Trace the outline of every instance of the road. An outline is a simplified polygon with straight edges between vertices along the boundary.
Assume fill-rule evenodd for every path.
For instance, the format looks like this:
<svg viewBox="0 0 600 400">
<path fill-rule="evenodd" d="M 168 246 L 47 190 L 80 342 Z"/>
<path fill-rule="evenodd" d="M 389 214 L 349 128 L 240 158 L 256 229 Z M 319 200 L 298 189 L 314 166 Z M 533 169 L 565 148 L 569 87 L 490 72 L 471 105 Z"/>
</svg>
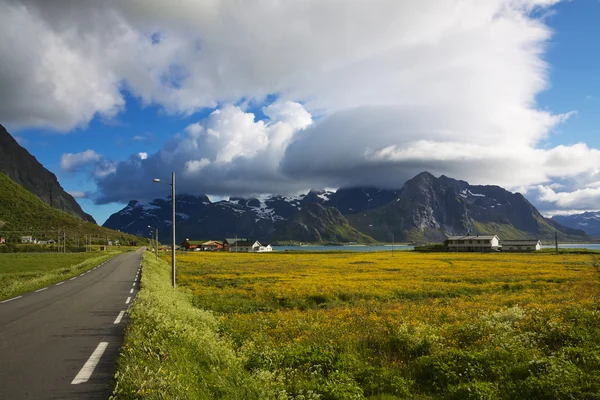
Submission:
<svg viewBox="0 0 600 400">
<path fill-rule="evenodd" d="M 126 311 L 137 293 L 143 248 L 137 251 L 120 255 L 79 276 L 34 292 L 0 303 L 0 399 L 107 399 L 112 393 L 111 382 L 116 358 L 123 339 Z"/>
</svg>

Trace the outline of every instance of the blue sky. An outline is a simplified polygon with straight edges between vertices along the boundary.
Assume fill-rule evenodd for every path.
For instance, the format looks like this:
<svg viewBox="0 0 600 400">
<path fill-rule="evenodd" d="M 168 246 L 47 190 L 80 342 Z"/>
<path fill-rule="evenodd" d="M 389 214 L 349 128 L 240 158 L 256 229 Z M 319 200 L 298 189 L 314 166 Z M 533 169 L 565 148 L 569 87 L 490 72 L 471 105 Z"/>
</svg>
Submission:
<svg viewBox="0 0 600 400">
<path fill-rule="evenodd" d="M 0 72 L 0 82 L 16 82 L 13 93 L 0 92 L 0 96 L 14 98 L 25 92 L 28 96 L 0 106 L 0 120 L 39 161 L 55 174 L 68 192 L 86 192 L 91 197 L 78 199 L 84 209 L 102 223 L 130 199 L 160 196 L 160 190 L 143 184 L 158 171 L 176 170 L 182 177 L 182 190 L 219 196 L 300 191 L 304 189 L 368 184 L 373 176 L 395 176 L 382 182 L 395 186 L 423 168 L 479 184 L 490 183 L 521 191 L 547 214 L 600 208 L 600 175 L 595 163 L 598 158 L 600 115 L 600 53 L 596 50 L 600 29 L 600 2 L 592 0 L 566 1 L 547 7 L 542 3 L 533 14 L 509 1 L 495 0 L 464 15 L 447 12 L 452 3 L 434 4 L 423 22 L 394 2 L 383 0 L 368 8 L 359 2 L 347 5 L 341 20 L 337 2 L 308 2 L 301 10 L 282 5 L 264 12 L 263 29 L 255 24 L 257 10 L 225 1 L 216 22 L 205 20 L 202 8 L 186 0 L 173 9 L 173 21 L 164 18 L 160 2 L 152 0 L 144 11 L 109 1 L 114 13 L 98 14 L 98 24 L 110 34 L 104 34 L 86 19 L 88 5 L 66 17 L 48 11 L 46 3 L 33 1 L 21 6 L 0 4 L 1 26 L 18 21 L 39 36 L 19 38 L 20 43 L 0 45 L 0 56 L 15 63 L 8 73 Z M 38 86 L 31 83 L 41 71 L 23 68 L 25 60 L 39 57 L 57 64 Z M 61 157 L 92 149 L 97 158 L 70 168 L 61 168 Z M 59 28 L 66 24 L 100 38 L 97 51 Z M 474 153 L 485 154 L 498 165 L 514 165 L 514 170 L 498 173 L 492 164 L 479 165 Z M 294 30 L 284 22 L 294 15 L 315 31 Z M 97 176 L 99 159 L 115 168 L 108 176 Z M 51 38 L 61 52 L 34 45 Z M 508 3 L 514 13 L 498 14 Z M 39 97 L 43 105 L 30 105 L 30 99 Z M 40 89 L 49 85 L 58 88 L 53 93 Z M 147 153 L 148 159 L 139 159 L 137 153 Z M 190 15 L 194 16 L 194 24 L 186 25 Z M 535 81 L 545 81 L 545 90 Z M 564 172 L 555 164 L 564 162 Z"/>
</svg>

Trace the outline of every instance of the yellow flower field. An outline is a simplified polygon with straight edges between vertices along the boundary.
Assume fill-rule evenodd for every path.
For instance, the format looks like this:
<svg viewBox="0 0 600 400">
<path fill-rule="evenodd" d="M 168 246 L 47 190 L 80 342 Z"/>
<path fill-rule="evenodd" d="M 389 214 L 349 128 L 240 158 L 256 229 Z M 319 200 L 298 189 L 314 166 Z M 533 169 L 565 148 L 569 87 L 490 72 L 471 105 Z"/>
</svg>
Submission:
<svg viewBox="0 0 600 400">
<path fill-rule="evenodd" d="M 220 332 L 243 357 L 247 370 L 269 370 L 283 381 L 289 398 L 341 399 L 354 398 L 600 398 L 600 371 L 599 256 L 592 254 L 476 254 L 399 252 L 394 254 L 380 253 L 283 253 L 262 254 L 186 253 L 178 256 L 178 283 L 193 293 L 195 307 L 214 311 L 220 318 Z"/>
</svg>

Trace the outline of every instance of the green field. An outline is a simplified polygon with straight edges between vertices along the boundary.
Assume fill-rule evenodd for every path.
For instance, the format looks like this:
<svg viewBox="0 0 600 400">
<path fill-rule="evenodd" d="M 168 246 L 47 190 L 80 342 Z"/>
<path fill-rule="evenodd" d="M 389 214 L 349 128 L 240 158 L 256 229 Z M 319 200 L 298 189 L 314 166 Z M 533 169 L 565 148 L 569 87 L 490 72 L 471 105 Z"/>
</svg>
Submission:
<svg viewBox="0 0 600 400">
<path fill-rule="evenodd" d="M 110 251 L 108 252 L 89 252 L 60 254 L 52 253 L 0 253 L 0 300 L 8 298 L 58 282 L 79 274 L 121 253 L 121 251 Z"/>
<path fill-rule="evenodd" d="M 124 347 L 117 367 L 115 399 L 322 399 L 600 399 L 600 258 L 598 254 L 541 253 L 531 254 L 414 253 L 339 253 L 273 253 L 269 254 L 187 253 L 178 256 L 178 290 L 170 289 L 168 257 L 158 262 L 145 255 L 141 291 L 133 308 Z"/>
</svg>

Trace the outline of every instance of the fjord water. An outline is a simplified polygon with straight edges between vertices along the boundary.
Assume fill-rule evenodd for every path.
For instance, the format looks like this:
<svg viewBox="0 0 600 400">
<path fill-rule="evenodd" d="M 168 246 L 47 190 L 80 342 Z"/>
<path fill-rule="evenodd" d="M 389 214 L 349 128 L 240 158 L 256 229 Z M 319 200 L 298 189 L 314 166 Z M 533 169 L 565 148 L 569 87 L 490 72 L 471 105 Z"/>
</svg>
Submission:
<svg viewBox="0 0 600 400">
<path fill-rule="evenodd" d="M 314 245 L 308 245 L 304 246 L 273 246 L 273 251 L 306 251 L 310 252 L 333 251 L 349 251 L 364 252 L 387 251 L 398 251 L 413 250 L 415 246 L 409 245 L 376 245 L 372 246 L 362 245 L 325 246 Z M 565 243 L 563 244 L 559 244 L 559 248 L 585 249 L 592 250 L 600 250 L 600 244 L 596 243 L 582 243 L 578 244 L 570 243 Z M 542 248 L 553 248 L 555 245 L 543 245 Z"/>
</svg>

